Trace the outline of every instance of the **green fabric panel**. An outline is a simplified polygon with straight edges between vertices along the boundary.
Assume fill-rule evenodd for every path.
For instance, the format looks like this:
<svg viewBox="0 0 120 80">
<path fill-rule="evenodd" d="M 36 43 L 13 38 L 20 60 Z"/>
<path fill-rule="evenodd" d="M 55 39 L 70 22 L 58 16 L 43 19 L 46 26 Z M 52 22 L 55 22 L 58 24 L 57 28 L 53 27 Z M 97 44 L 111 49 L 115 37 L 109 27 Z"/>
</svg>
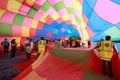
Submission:
<svg viewBox="0 0 120 80">
<path fill-rule="evenodd" d="M 87 68 L 86 70 L 85 68 L 83 79 L 81 80 L 118 80 L 113 77 L 109 77 L 107 74 L 106 76 L 95 72 L 96 71 L 93 71 Z"/>
<path fill-rule="evenodd" d="M 67 32 L 70 33 L 72 32 L 68 29 Z"/>
<path fill-rule="evenodd" d="M 81 19 L 77 16 L 75 16 L 76 21 L 80 24 L 81 24 Z"/>
<path fill-rule="evenodd" d="M 42 6 L 41 8 L 43 11 L 47 11 L 51 6 L 48 2 L 45 2 Z"/>
<path fill-rule="evenodd" d="M 0 23 L 0 35 L 11 36 L 12 34 L 12 25 L 10 24 Z"/>
<path fill-rule="evenodd" d="M 38 10 L 34 7 L 32 7 L 29 11 L 27 15 L 28 15 L 28 16 L 33 18 L 35 14 L 37 11 Z"/>
<path fill-rule="evenodd" d="M 112 38 L 112 40 L 120 40 L 120 35 L 119 37 L 120 31 L 120 29 L 115 26 L 112 27 L 105 31 L 103 32 L 107 35 L 110 35 Z"/>
<path fill-rule="evenodd" d="M 55 34 L 58 34 L 59 31 L 56 29 L 55 28 L 53 33 Z"/>
<path fill-rule="evenodd" d="M 55 10 L 58 11 L 64 8 L 65 8 L 65 6 L 63 2 L 61 1 L 57 3 L 54 5 Z"/>
<path fill-rule="evenodd" d="M 33 6 L 32 9 L 35 9 L 33 10 L 38 11 L 38 8 L 35 6 Z"/>
<path fill-rule="evenodd" d="M 24 18 L 24 16 L 20 14 L 17 14 L 14 19 L 14 22 L 13 23 L 17 25 L 22 25 Z"/>
<path fill-rule="evenodd" d="M 74 14 L 74 9 L 72 8 L 67 8 L 67 12 L 70 14 Z"/>
<path fill-rule="evenodd" d="M 80 65 L 85 66 L 87 65 L 90 54 L 90 50 L 71 50 L 59 48 L 54 48 L 51 50 L 51 54 L 54 56 L 57 56 L 55 57 L 61 58 L 70 62 L 72 62 Z"/>
</svg>

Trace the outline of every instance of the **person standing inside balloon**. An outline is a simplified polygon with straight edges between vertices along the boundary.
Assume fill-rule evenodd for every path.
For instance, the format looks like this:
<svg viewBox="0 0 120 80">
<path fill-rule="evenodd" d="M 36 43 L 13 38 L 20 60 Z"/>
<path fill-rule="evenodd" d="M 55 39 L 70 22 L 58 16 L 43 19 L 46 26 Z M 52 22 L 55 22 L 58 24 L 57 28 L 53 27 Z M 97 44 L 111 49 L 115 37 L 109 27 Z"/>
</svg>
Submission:
<svg viewBox="0 0 120 80">
<path fill-rule="evenodd" d="M 11 56 L 10 57 L 11 59 L 15 57 L 16 49 L 17 46 L 16 39 L 12 39 L 11 44 Z"/>
<path fill-rule="evenodd" d="M 117 54 L 117 51 L 113 42 L 111 41 L 109 40 L 111 40 L 111 36 L 106 36 L 106 40 L 102 41 L 93 48 L 96 49 L 100 47 L 100 57 L 102 61 L 103 75 L 106 75 L 107 71 L 106 70 L 106 61 L 108 64 L 108 73 L 109 77 L 113 77 L 112 68 L 112 60 L 113 52 L 115 51 Z"/>
<path fill-rule="evenodd" d="M 88 48 L 92 47 L 91 46 L 91 41 L 89 39 L 87 43 L 88 44 Z"/>
<path fill-rule="evenodd" d="M 9 49 L 9 43 L 6 38 L 5 38 L 3 42 L 1 43 L 4 48 L 4 54 L 7 54 Z"/>
<path fill-rule="evenodd" d="M 28 45 L 30 41 L 28 37 L 27 39 L 24 43 L 26 47 L 27 43 Z"/>
<path fill-rule="evenodd" d="M 36 58 L 37 59 L 41 53 L 45 50 L 45 43 L 46 45 L 44 38 L 42 36 L 41 38 L 38 42 L 38 52 Z"/>
<path fill-rule="evenodd" d="M 27 54 L 26 58 L 28 61 L 31 57 L 31 51 L 32 53 L 31 45 L 29 44 L 27 44 L 25 48 L 26 56 Z"/>
</svg>

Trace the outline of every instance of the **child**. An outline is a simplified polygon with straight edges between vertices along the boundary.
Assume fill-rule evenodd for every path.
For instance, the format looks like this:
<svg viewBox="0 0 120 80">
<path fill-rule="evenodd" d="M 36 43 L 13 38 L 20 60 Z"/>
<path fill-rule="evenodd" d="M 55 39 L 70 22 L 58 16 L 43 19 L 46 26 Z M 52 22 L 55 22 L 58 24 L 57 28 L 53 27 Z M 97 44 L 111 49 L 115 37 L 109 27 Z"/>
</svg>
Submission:
<svg viewBox="0 0 120 80">
<path fill-rule="evenodd" d="M 31 53 L 31 49 L 30 44 L 27 44 L 25 48 L 25 51 L 27 55 L 26 59 L 28 59 L 26 60 L 30 59 Z"/>
</svg>

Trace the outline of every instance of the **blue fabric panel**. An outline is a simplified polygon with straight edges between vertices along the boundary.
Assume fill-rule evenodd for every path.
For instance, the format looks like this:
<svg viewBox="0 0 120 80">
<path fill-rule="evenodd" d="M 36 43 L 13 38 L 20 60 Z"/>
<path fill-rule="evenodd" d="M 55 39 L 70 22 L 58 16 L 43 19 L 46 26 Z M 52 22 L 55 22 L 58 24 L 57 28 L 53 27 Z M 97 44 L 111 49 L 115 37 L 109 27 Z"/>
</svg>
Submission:
<svg viewBox="0 0 120 80">
<path fill-rule="evenodd" d="M 115 25 L 120 29 L 120 21 L 118 24 Z"/>
<path fill-rule="evenodd" d="M 56 27 L 59 23 L 55 21 L 49 26 Z"/>
<path fill-rule="evenodd" d="M 74 28 L 72 24 L 68 25 L 68 27 L 72 33 L 71 36 L 80 36 L 80 35 L 76 29 Z"/>
<path fill-rule="evenodd" d="M 92 9 L 93 9 L 97 0 L 87 0 L 87 2 Z"/>
<path fill-rule="evenodd" d="M 98 41 L 102 39 L 105 39 L 106 34 L 105 33 L 101 33 L 101 34 L 95 36 L 90 39 L 90 40 L 94 41 Z"/>
<path fill-rule="evenodd" d="M 113 1 L 115 3 L 120 5 L 120 0 L 110 0 Z"/>
<path fill-rule="evenodd" d="M 88 0 L 83 0 L 83 5 L 82 6 L 83 8 L 83 12 L 87 18 L 91 18 L 90 17 L 93 11 L 89 5 L 87 1 Z"/>
<path fill-rule="evenodd" d="M 111 28 L 113 25 L 110 23 L 106 21 L 105 21 L 102 19 L 97 15 L 93 12 L 93 13 L 90 18 L 88 22 L 88 26 L 90 27 L 93 32 L 95 32 L 95 34 L 97 34 L 103 32 L 109 28 Z"/>
<path fill-rule="evenodd" d="M 60 39 L 60 36 L 56 34 L 53 34 L 52 36 L 52 40 L 59 39 Z"/>
<path fill-rule="evenodd" d="M 54 27 L 50 26 L 52 25 L 44 24 L 44 26 L 43 30 L 47 32 L 53 32 L 54 31 Z"/>
<path fill-rule="evenodd" d="M 68 28 L 68 24 L 67 26 L 65 22 L 62 22 L 61 24 L 64 29 L 67 30 Z"/>
<path fill-rule="evenodd" d="M 36 30 L 36 37 L 46 37 L 47 32 L 46 32 L 43 30 Z"/>
<path fill-rule="evenodd" d="M 118 42 L 114 42 L 116 46 L 119 53 L 120 53 L 120 41 Z"/>
<path fill-rule="evenodd" d="M 61 23 L 60 24 L 55 27 L 60 30 L 61 28 L 66 26 L 67 25 L 63 22 Z"/>
</svg>

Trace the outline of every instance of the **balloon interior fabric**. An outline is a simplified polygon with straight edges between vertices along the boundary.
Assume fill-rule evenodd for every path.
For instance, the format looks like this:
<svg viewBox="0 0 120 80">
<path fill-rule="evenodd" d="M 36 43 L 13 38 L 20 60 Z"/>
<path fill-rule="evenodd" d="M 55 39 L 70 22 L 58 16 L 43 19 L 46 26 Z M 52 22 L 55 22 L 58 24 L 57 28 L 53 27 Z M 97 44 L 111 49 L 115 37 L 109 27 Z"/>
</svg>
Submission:
<svg viewBox="0 0 120 80">
<path fill-rule="evenodd" d="M 7 38 L 9 42 L 11 39 L 15 38 L 17 42 L 23 43 L 28 37 L 31 38 L 38 38 L 43 37 L 46 39 L 63 39 L 68 38 L 74 36 L 79 36 L 82 41 L 85 42 L 89 40 L 91 40 L 96 46 L 96 44 L 99 40 L 104 39 L 106 35 L 110 35 L 112 37 L 112 41 L 114 41 L 117 49 L 120 53 L 120 1 L 118 0 L 0 0 L 0 42 L 4 40 L 4 38 Z M 101 64 L 99 56 L 97 55 L 95 51 L 86 50 L 85 48 L 82 48 L 82 50 L 60 49 L 51 49 L 51 47 L 46 47 L 45 52 L 41 54 L 39 58 L 31 65 L 24 71 L 21 74 L 14 78 L 14 80 L 94 80 L 109 80 L 102 76 Z M 120 64 L 120 60 L 117 54 L 114 54 L 113 59 L 113 73 L 118 80 L 120 80 L 119 71 L 120 73 Z"/>
<path fill-rule="evenodd" d="M 98 54 L 94 51 L 92 51 L 88 48 L 73 48 L 65 49 L 55 48 L 51 49 L 51 47 L 49 47 L 53 45 L 49 44 L 51 45 L 46 47 L 45 53 L 43 52 L 36 61 L 21 73 L 12 80 L 110 80 L 103 75 L 102 74 L 102 66 L 101 61 Z M 120 57 L 119 59 L 118 54 L 114 54 L 112 59 L 113 63 L 113 72 L 114 76 L 116 79 L 109 79 L 111 80 L 120 80 L 119 71 L 120 73 Z"/>
<path fill-rule="evenodd" d="M 0 2 L 0 35 L 2 36 L 6 36 L 23 37 L 44 37 L 50 39 L 59 39 L 62 37 L 71 36 L 75 35 L 76 36 L 80 36 L 80 33 L 84 30 L 86 31 L 84 27 L 82 31 L 82 29 L 79 25 L 84 22 L 83 21 L 81 18 L 83 16 L 79 15 L 82 14 L 82 9 L 81 11 L 82 6 L 80 5 L 79 1 L 75 0 L 69 0 L 69 2 L 66 0 L 0 0 L 1 4 Z M 79 4 L 77 5 L 74 4 Z M 86 33 L 87 35 L 87 32 Z"/>
<path fill-rule="evenodd" d="M 120 31 L 120 15 L 119 17 L 120 11 L 120 1 L 116 0 L 83 0 L 83 12 L 84 14 L 87 18 L 87 24 L 89 27 L 94 33 L 95 34 L 94 37 L 91 37 L 92 42 L 93 41 L 99 41 L 101 39 L 105 39 L 106 34 L 107 35 L 110 35 L 112 38 L 112 42 L 113 40 L 118 48 L 118 49 L 120 53 L 120 35 L 119 37 Z M 89 35 L 91 35 L 90 33 Z"/>
<path fill-rule="evenodd" d="M 120 31 L 120 15 L 119 17 L 120 12 L 119 7 L 120 1 L 116 0 L 104 0 L 106 1 L 98 0 L 50 0 L 0 0 L 0 36 L 13 38 L 17 37 L 16 39 L 21 42 L 21 38 L 25 37 L 38 38 L 43 37 L 47 39 L 65 39 L 65 37 L 78 36 L 80 36 L 83 42 L 87 42 L 85 41 L 89 39 L 92 40 L 96 45 L 96 41 L 99 41 L 100 39 L 104 39 L 106 35 L 108 35 L 112 36 L 112 41 L 115 41 L 117 47 L 120 53 L 119 47 L 120 48 L 119 42 L 120 40 L 120 35 L 119 37 Z M 0 41 L 2 40 L 4 39 L 0 39 Z"/>
</svg>

